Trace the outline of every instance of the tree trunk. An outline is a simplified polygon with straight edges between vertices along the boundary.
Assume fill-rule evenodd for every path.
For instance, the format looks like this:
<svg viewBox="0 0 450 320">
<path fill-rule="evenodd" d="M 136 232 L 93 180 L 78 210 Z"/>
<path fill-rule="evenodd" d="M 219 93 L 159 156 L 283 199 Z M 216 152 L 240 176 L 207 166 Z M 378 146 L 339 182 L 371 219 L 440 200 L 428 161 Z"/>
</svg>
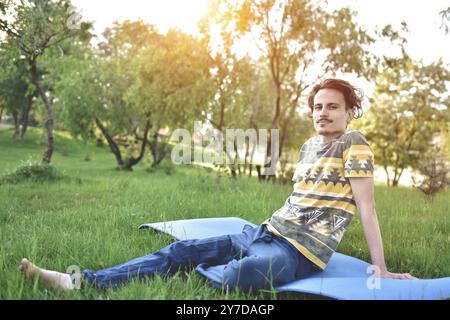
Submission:
<svg viewBox="0 0 450 320">
<path fill-rule="evenodd" d="M 218 126 L 216 127 L 223 135 L 224 120 L 225 108 L 225 104 L 223 99 L 221 99 L 220 102 L 220 117 Z M 236 178 L 236 170 L 234 162 L 230 154 L 229 153 L 226 149 L 226 144 L 223 144 L 223 147 L 229 162 L 229 167 L 231 172 L 232 178 Z"/>
<path fill-rule="evenodd" d="M 158 159 L 157 140 L 158 134 L 157 132 L 153 135 L 153 139 L 150 141 L 149 142 L 150 152 L 152 156 L 153 160 L 152 166 L 155 167 L 159 164 Z"/>
<path fill-rule="evenodd" d="M 245 175 L 246 171 L 247 173 L 248 163 L 249 156 L 250 140 L 247 144 L 246 142 L 245 156 L 244 154 L 244 161 L 243 174 Z"/>
<path fill-rule="evenodd" d="M 401 169 L 399 173 L 397 167 L 395 170 L 395 174 L 392 185 L 393 187 L 397 187 L 400 179 L 404 170 L 404 168 Z"/>
<path fill-rule="evenodd" d="M 264 180 L 264 178 L 261 173 L 261 165 L 256 165 L 255 168 L 256 166 L 256 170 L 258 175 L 258 179 L 260 182 Z"/>
<path fill-rule="evenodd" d="M 162 142 L 164 143 L 164 147 L 162 151 L 160 153 L 158 150 L 158 140 L 157 142 L 158 137 L 158 133 L 153 134 L 153 140 L 148 142 L 153 160 L 152 167 L 156 167 L 157 166 L 165 159 L 167 154 L 169 150 L 168 145 L 166 142 Z"/>
<path fill-rule="evenodd" d="M 275 112 L 274 117 L 272 121 L 271 129 L 279 130 L 279 123 L 281 111 L 281 88 L 279 84 L 280 83 L 276 83 L 276 93 L 275 108 Z M 267 147 L 264 168 L 265 166 L 265 173 L 266 173 L 270 164 L 266 164 L 270 156 L 271 163 L 277 163 L 279 158 L 279 154 L 275 155 L 272 155 L 271 149 L 273 141 L 272 140 L 272 133 L 270 130 L 269 134 L 269 138 L 267 143 Z M 264 179 L 275 181 L 277 175 L 267 175 L 261 180 L 266 180 Z"/>
<path fill-rule="evenodd" d="M 145 153 L 145 149 L 147 142 L 147 138 L 148 132 L 151 126 L 150 115 L 148 112 L 147 116 L 147 120 L 143 138 L 144 138 L 141 146 L 141 150 L 139 155 L 137 158 L 131 157 L 127 160 L 123 168 L 125 170 L 132 171 L 132 167 L 137 164 L 141 161 Z"/>
<path fill-rule="evenodd" d="M 390 184 L 390 179 L 388 170 L 387 166 L 384 166 L 384 169 L 386 173 L 387 179 L 387 185 L 389 188 Z"/>
<path fill-rule="evenodd" d="M 400 180 L 400 178 L 402 175 L 405 168 L 402 168 L 399 174 L 399 176 L 398 180 Z"/>
<path fill-rule="evenodd" d="M 236 170 L 234 160 L 231 156 L 227 149 L 225 147 L 225 152 L 229 162 L 229 167 L 231 172 L 232 178 L 236 178 Z"/>
<path fill-rule="evenodd" d="M 398 174 L 397 167 L 395 167 L 394 170 L 394 176 L 392 182 L 392 186 L 395 187 L 398 185 Z"/>
<path fill-rule="evenodd" d="M 281 114 L 282 118 L 282 122 L 280 122 L 281 132 L 281 137 L 278 151 L 278 155 L 280 158 L 283 153 L 284 144 L 286 140 L 289 124 L 290 126 L 290 120 L 294 117 L 295 113 L 296 107 L 303 91 L 299 85 L 297 92 L 296 97 L 296 98 L 292 100 L 289 108 L 287 112 L 287 114 L 283 111 Z"/>
<path fill-rule="evenodd" d="M 238 175 L 241 175 L 241 167 L 239 161 L 240 163 L 240 160 L 237 146 L 236 139 L 234 139 L 233 144 L 234 149 L 235 153 L 235 160 L 237 167 L 238 171 Z"/>
<path fill-rule="evenodd" d="M 22 115 L 21 122 L 20 139 L 24 139 L 23 138 L 27 130 L 29 121 L 29 113 L 30 113 L 33 101 L 33 95 L 32 95 L 28 97 L 28 99 L 27 104 L 24 110 Z"/>
<path fill-rule="evenodd" d="M 288 128 L 290 123 L 290 119 L 292 119 L 295 114 L 295 110 L 302 92 L 300 89 L 297 93 L 296 97 L 292 102 L 290 106 L 289 111 L 287 115 L 284 114 L 284 117 L 281 128 L 282 131 L 281 136 L 279 150 L 279 154 L 281 157 L 283 149 L 284 145 L 287 135 Z"/>
<path fill-rule="evenodd" d="M 97 116 L 95 120 L 95 122 L 98 127 L 101 131 L 103 135 L 106 139 L 110 148 L 111 152 L 114 154 L 119 167 L 119 168 L 123 168 L 124 164 L 124 163 L 119 147 L 115 141 L 113 140 L 111 136 L 106 129 L 101 123 Z"/>
<path fill-rule="evenodd" d="M 47 111 L 47 121 L 45 122 L 45 126 L 47 133 L 47 147 L 44 153 L 43 158 L 44 162 L 50 163 L 53 151 L 53 146 L 54 140 L 53 133 L 54 117 L 52 108 L 52 104 L 46 95 L 45 91 L 40 82 L 38 73 L 37 66 L 36 58 L 32 58 L 30 61 L 31 71 L 32 77 L 32 81 L 36 88 L 43 101 Z"/>
<path fill-rule="evenodd" d="M 256 150 L 256 143 L 255 143 L 252 148 L 252 151 L 250 155 L 250 160 L 249 173 L 249 177 L 251 177 L 252 176 L 253 164 L 254 155 Z"/>
<path fill-rule="evenodd" d="M 256 146 L 259 144 L 256 142 L 259 141 L 259 133 L 257 123 L 256 125 L 253 119 L 253 115 L 255 111 L 255 109 L 252 110 L 252 116 L 251 114 L 249 126 L 254 129 L 257 133 L 257 139 L 252 146 L 252 149 L 250 154 L 249 173 L 249 177 L 252 177 L 253 165 L 254 155 L 256 150 Z M 246 158 L 248 153 L 249 153 L 250 141 L 249 139 L 249 144 L 247 145 Z M 258 106 L 259 104 L 259 94 L 258 96 Z"/>
<path fill-rule="evenodd" d="M 20 127 L 17 113 L 15 111 L 12 115 L 14 121 L 14 125 L 15 129 L 12 138 L 16 140 L 19 139 L 20 133 L 19 135 L 20 129 Z"/>
<path fill-rule="evenodd" d="M 1 124 L 3 113 L 5 108 L 6 107 L 2 106 L 0 108 L 0 122 Z"/>
<path fill-rule="evenodd" d="M 392 182 L 392 186 L 395 187 L 398 185 L 398 180 L 399 180 L 397 168 L 394 168 L 394 176 Z"/>
<path fill-rule="evenodd" d="M 232 178 L 236 178 L 236 171 L 233 158 L 231 156 L 228 151 L 226 147 L 226 143 L 221 145 L 223 149 L 222 149 L 225 153 L 227 157 L 229 163 L 228 165 L 229 167 L 231 172 Z M 223 124 L 224 105 L 225 104 L 221 103 L 221 117 L 219 123 L 219 124 L 212 122 L 211 123 L 220 133 L 223 138 L 223 128 L 222 130 Z"/>
</svg>

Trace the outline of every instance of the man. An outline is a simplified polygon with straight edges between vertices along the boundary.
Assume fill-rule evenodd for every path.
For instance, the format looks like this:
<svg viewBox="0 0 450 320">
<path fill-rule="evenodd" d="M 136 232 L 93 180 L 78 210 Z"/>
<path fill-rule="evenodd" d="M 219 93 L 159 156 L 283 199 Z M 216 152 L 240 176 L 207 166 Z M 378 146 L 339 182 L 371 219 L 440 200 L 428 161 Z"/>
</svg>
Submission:
<svg viewBox="0 0 450 320">
<path fill-rule="evenodd" d="M 325 268 L 358 208 L 376 275 L 384 278 L 417 279 L 407 273 L 392 273 L 388 271 L 384 258 L 381 236 L 375 209 L 373 171 L 373 152 L 362 134 L 357 131 L 345 131 L 351 120 L 361 113 L 362 94 L 347 81 L 336 79 L 327 79 L 313 88 L 308 101 L 317 135 L 308 140 L 301 148 L 300 157 L 294 176 L 294 190 L 283 206 L 259 227 L 245 226 L 242 233 L 202 239 L 178 241 L 158 251 L 114 267 L 98 271 L 86 270 L 82 272 L 83 284 L 105 288 L 118 286 L 134 278 L 148 277 L 156 274 L 167 275 L 196 266 L 196 271 L 207 277 L 214 287 L 232 289 L 237 287 L 246 293 L 272 286 L 278 286 L 297 279 L 306 277 L 314 271 Z M 19 267 L 26 277 L 38 276 L 41 281 L 57 289 L 68 290 L 75 289 L 70 275 L 39 268 L 23 258 Z M 217 275 L 211 267 L 223 264 L 223 274 Z"/>
</svg>

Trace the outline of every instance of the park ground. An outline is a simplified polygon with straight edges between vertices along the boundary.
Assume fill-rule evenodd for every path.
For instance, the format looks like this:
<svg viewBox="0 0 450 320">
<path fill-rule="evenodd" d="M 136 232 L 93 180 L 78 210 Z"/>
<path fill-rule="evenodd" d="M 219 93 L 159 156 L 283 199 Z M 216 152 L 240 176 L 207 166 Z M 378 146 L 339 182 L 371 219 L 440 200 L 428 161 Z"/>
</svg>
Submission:
<svg viewBox="0 0 450 320">
<path fill-rule="evenodd" d="M 175 166 L 175 172 L 168 174 L 163 169 L 147 171 L 151 164 L 145 161 L 130 172 L 116 171 L 114 158 L 107 148 L 83 143 L 62 132 L 56 132 L 55 152 L 51 162 L 63 176 L 55 181 L 42 182 L 24 181 L 14 184 L 0 184 L 0 299 L 261 299 L 310 299 L 309 295 L 279 294 L 269 291 L 252 296 L 236 292 L 229 293 L 210 287 L 205 279 L 194 272 L 180 273 L 168 279 L 157 277 L 104 291 L 93 289 L 63 293 L 45 289 L 30 281 L 24 281 L 17 269 L 20 259 L 25 256 L 41 267 L 63 271 L 72 264 L 84 269 L 103 269 L 159 249 L 173 241 L 169 236 L 136 228 L 143 223 L 180 219 L 236 216 L 259 224 L 282 206 L 293 186 L 259 182 L 254 178 L 242 176 L 234 180 L 208 169 L 189 166 Z M 392 188 L 376 185 L 376 208 L 382 233 L 387 264 L 391 272 L 408 272 L 420 278 L 435 278 L 450 276 L 450 192 L 439 195 L 432 201 L 427 200 L 418 190 L 404 187 Z M 12 127 L 0 127 L 0 176 L 13 172 L 22 162 L 31 159 L 40 159 L 44 149 L 45 137 L 40 129 L 31 128 L 23 141 L 12 141 Z M 371 262 L 358 214 L 356 215 L 337 251 Z"/>
</svg>

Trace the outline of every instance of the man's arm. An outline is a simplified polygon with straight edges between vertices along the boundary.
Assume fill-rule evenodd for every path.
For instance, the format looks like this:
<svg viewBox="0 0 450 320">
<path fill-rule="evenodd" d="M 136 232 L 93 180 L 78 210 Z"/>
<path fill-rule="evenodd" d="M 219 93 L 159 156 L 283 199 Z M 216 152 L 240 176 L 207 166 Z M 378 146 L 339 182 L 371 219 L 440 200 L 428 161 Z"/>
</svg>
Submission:
<svg viewBox="0 0 450 320">
<path fill-rule="evenodd" d="M 375 209 L 374 192 L 374 182 L 373 177 L 357 177 L 355 178 L 349 178 L 354 198 L 359 211 L 366 239 L 369 247 L 372 263 L 376 267 L 375 269 L 376 275 L 384 278 L 405 279 L 418 279 L 407 273 L 392 273 L 388 271 L 385 262 L 382 241 L 381 234 Z"/>
</svg>

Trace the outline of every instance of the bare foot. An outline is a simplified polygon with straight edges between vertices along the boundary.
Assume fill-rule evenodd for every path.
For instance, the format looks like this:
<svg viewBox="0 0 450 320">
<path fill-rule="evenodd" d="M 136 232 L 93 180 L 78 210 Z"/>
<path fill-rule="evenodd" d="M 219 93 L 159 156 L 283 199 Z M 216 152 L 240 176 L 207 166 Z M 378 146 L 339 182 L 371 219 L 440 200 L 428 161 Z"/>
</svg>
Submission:
<svg viewBox="0 0 450 320">
<path fill-rule="evenodd" d="M 23 258 L 19 266 L 19 271 L 21 271 L 24 277 L 33 279 L 38 276 L 40 282 L 58 290 L 68 291 L 74 289 L 71 278 L 69 274 L 48 270 L 40 268 L 33 264 L 25 258 Z"/>
</svg>

